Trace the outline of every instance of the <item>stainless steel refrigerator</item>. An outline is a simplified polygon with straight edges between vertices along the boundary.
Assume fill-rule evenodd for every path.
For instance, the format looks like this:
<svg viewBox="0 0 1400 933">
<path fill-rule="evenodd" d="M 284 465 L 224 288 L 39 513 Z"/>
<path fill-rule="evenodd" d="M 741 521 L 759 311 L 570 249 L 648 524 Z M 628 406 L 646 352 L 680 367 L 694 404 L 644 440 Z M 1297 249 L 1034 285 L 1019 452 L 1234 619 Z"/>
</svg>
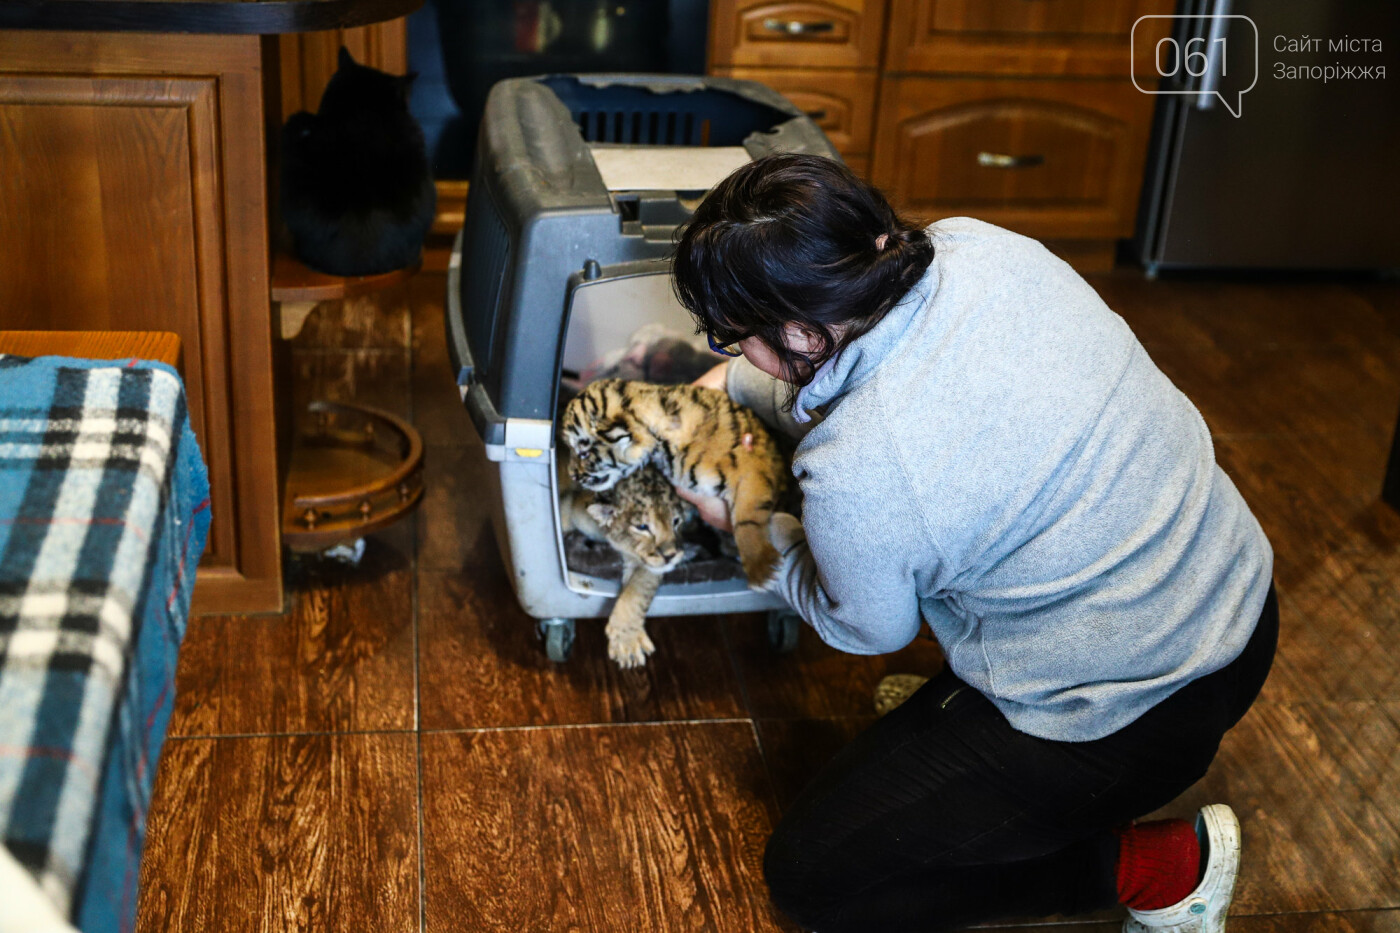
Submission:
<svg viewBox="0 0 1400 933">
<path fill-rule="evenodd" d="M 1258 29 L 1258 82 L 1240 97 L 1249 79 L 1246 61 L 1250 24 L 1242 19 L 1177 19 L 1174 46 L 1162 45 L 1160 71 L 1173 71 L 1173 52 L 1190 50 L 1209 54 L 1161 83 L 1159 101 L 1135 243 L 1149 275 L 1168 268 L 1400 269 L 1400 41 L 1400 2 L 1381 0 L 1185 0 L 1181 13 L 1246 15 Z M 1241 111 L 1237 118 L 1213 92 L 1218 90 Z"/>
</svg>

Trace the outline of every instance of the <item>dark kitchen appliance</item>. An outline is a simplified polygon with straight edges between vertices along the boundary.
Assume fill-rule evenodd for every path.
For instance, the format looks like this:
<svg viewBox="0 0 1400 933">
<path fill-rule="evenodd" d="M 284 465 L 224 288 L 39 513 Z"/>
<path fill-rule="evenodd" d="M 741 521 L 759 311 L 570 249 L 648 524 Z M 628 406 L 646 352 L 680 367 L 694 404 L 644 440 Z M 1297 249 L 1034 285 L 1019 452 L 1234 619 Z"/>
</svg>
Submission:
<svg viewBox="0 0 1400 933">
<path fill-rule="evenodd" d="M 1400 226 L 1394 215 L 1400 196 L 1396 157 L 1400 146 L 1400 4 L 1345 0 L 1233 0 L 1186 0 L 1182 13 L 1249 16 L 1258 31 L 1258 82 L 1239 99 L 1250 78 L 1245 54 L 1251 26 L 1243 20 L 1180 19 L 1175 37 L 1182 50 L 1194 38 L 1193 50 L 1229 48 L 1228 62 L 1214 53 L 1198 79 L 1177 68 L 1182 80 L 1165 79 L 1161 89 L 1189 93 L 1160 96 L 1137 239 L 1139 255 L 1148 270 L 1201 267 L 1366 270 L 1400 269 Z M 1323 79 L 1326 67 L 1386 67 L 1387 77 Z M 1241 116 L 1234 117 L 1213 91 L 1240 102 Z M 1310 52 L 1289 51 L 1289 42 L 1306 44 Z M 1380 40 L 1382 52 L 1371 51 L 1370 40 Z M 1345 39 L 1345 51 L 1332 45 Z"/>
</svg>

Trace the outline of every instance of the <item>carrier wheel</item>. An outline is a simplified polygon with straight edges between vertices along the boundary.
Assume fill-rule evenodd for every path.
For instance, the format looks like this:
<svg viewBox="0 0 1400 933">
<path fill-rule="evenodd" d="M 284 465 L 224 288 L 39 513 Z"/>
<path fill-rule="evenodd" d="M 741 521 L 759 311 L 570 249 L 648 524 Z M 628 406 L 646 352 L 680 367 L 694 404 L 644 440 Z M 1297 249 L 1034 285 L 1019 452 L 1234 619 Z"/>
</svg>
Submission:
<svg viewBox="0 0 1400 933">
<path fill-rule="evenodd" d="M 568 659 L 575 640 L 575 619 L 554 618 L 539 621 L 537 629 L 544 642 L 545 652 L 550 661 L 561 663 Z"/>
<path fill-rule="evenodd" d="M 788 609 L 774 609 L 767 612 L 767 630 L 770 647 L 779 654 L 788 654 L 795 650 L 803 622 L 799 615 Z"/>
</svg>

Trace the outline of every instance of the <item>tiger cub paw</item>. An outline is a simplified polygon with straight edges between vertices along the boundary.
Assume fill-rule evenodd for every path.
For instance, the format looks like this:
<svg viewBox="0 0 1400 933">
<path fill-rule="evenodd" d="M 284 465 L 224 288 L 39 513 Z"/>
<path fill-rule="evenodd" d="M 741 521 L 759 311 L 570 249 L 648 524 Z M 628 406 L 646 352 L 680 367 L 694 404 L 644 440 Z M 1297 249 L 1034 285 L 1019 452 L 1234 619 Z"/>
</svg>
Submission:
<svg viewBox="0 0 1400 933">
<path fill-rule="evenodd" d="M 741 560 L 750 588 L 759 590 L 763 589 L 774 580 L 780 559 L 778 551 L 769 543 L 764 541 L 757 547 L 751 548 L 749 553 L 743 553 L 741 548 Z"/>
<path fill-rule="evenodd" d="M 644 627 L 638 627 L 619 630 L 607 629 L 609 658 L 617 663 L 620 668 L 629 669 L 645 665 L 648 656 L 655 650 L 655 646 L 648 636 Z"/>
</svg>

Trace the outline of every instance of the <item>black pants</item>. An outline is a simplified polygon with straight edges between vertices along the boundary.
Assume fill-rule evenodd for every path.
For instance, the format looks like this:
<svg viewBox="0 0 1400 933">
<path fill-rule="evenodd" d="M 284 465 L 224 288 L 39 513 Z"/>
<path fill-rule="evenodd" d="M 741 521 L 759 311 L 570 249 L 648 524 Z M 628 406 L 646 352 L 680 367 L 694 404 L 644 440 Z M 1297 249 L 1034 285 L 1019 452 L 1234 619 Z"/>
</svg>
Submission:
<svg viewBox="0 0 1400 933">
<path fill-rule="evenodd" d="M 816 931 L 940 931 L 1002 917 L 1084 913 L 1116 904 L 1117 841 L 1113 828 L 1166 805 L 1205 774 L 1224 733 L 1241 719 L 1262 688 L 1274 656 L 1278 632 L 1277 600 L 1272 587 L 1255 631 L 1240 657 L 1219 671 L 1192 682 L 1118 732 L 1093 742 L 1053 742 L 1016 731 L 984 696 L 945 670 L 840 752 L 807 787 L 781 821 L 767 847 L 764 870 L 774 902 L 795 920 Z"/>
</svg>

